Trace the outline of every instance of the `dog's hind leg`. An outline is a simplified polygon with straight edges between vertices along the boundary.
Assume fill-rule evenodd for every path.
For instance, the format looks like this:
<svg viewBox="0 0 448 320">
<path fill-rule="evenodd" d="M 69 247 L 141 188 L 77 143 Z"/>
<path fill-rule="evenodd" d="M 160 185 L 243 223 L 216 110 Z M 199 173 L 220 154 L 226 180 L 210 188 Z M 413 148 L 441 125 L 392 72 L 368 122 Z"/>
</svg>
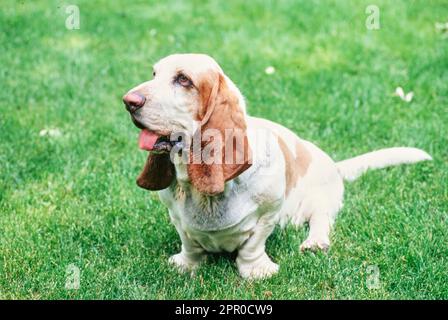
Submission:
<svg viewBox="0 0 448 320">
<path fill-rule="evenodd" d="M 303 251 L 308 250 L 315 251 L 319 249 L 325 251 L 329 248 L 330 244 L 330 238 L 329 238 L 331 226 L 331 222 L 329 216 L 325 213 L 319 212 L 312 215 L 309 221 L 309 226 L 310 230 L 307 238 L 300 246 L 300 250 Z"/>
<path fill-rule="evenodd" d="M 307 197 L 304 200 L 304 209 L 308 212 L 307 216 L 309 224 L 309 234 L 306 240 L 301 244 L 300 249 L 301 251 L 308 250 L 322 250 L 326 251 L 330 245 L 330 231 L 337 214 L 342 207 L 343 199 L 343 186 L 342 181 L 338 179 L 332 183 L 317 187 L 309 193 Z"/>
</svg>

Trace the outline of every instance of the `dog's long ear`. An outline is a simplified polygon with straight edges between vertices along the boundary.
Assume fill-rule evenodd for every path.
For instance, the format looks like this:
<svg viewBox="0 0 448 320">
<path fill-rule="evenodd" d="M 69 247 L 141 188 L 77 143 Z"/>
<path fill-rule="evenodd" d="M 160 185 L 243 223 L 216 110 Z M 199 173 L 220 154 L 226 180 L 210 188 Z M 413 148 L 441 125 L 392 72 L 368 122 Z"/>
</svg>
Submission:
<svg viewBox="0 0 448 320">
<path fill-rule="evenodd" d="M 238 176 L 251 166 L 251 152 L 247 137 L 245 117 L 243 111 L 240 107 L 238 97 L 229 88 L 223 75 L 217 72 L 209 72 L 202 77 L 199 87 L 201 102 L 197 117 L 201 124 L 193 139 L 193 143 L 190 152 L 190 162 L 187 167 L 187 171 L 192 184 L 198 191 L 210 195 L 214 195 L 224 191 L 225 182 Z M 205 158 L 204 150 L 212 144 L 219 147 L 215 149 L 211 148 L 212 162 Z M 200 140 L 200 148 L 195 147 L 195 143 Z M 207 139 L 212 135 L 213 139 Z M 216 141 L 217 137 L 221 141 Z"/>
<path fill-rule="evenodd" d="M 171 161 L 169 153 L 150 153 L 148 157 L 144 168 L 137 179 L 137 185 L 145 189 L 155 191 L 164 189 L 169 187 L 175 177 L 175 169 L 173 164 Z"/>
</svg>

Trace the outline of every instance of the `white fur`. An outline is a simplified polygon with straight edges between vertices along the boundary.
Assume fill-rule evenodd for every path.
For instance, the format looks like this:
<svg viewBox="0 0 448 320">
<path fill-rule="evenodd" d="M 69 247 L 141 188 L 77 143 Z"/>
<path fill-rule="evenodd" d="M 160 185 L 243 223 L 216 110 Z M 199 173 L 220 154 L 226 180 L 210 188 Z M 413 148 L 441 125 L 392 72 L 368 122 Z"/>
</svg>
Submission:
<svg viewBox="0 0 448 320">
<path fill-rule="evenodd" d="M 362 174 L 369 169 L 378 169 L 400 164 L 409 163 L 413 163 L 426 160 L 432 160 L 432 157 L 424 151 L 419 149 L 406 147 L 396 147 L 392 148 L 382 149 L 354 157 L 337 163 L 337 167 L 342 176 L 345 180 L 352 181 L 359 177 Z"/>
<path fill-rule="evenodd" d="M 369 168 L 380 168 L 386 166 L 432 159 L 429 155 L 420 150 L 411 148 L 394 148 L 377 151 L 337 163 L 312 143 L 301 139 L 294 133 L 280 125 L 267 120 L 246 116 L 249 143 L 253 151 L 253 165 L 238 177 L 226 183 L 225 192 L 219 195 L 210 197 L 200 193 L 191 185 L 184 164 L 176 163 L 177 182 L 170 187 L 159 192 L 161 201 L 167 206 L 170 217 L 182 241 L 181 252 L 170 258 L 170 262 L 183 270 L 191 270 L 204 260 L 207 252 L 238 251 L 236 262 L 240 273 L 243 277 L 254 279 L 267 277 L 277 272 L 279 268 L 265 252 L 265 242 L 277 224 L 284 226 L 288 223 L 299 226 L 306 222 L 310 225 L 310 233 L 299 248 L 305 250 L 327 249 L 330 244 L 330 229 L 343 202 L 343 179 L 354 179 Z M 191 111 L 198 102 L 196 94 L 191 92 L 187 94 L 172 84 L 171 79 L 174 72 L 179 69 L 185 70 L 194 76 L 211 68 L 223 72 L 214 60 L 205 55 L 174 55 L 161 60 L 155 67 L 157 74 L 154 80 L 143 84 L 136 89 L 146 93 L 150 100 L 142 109 L 139 120 L 147 126 L 163 131 L 184 129 L 194 133 L 194 127 Z M 295 157 L 295 143 L 301 143 L 311 155 L 311 161 L 304 176 L 300 178 L 286 198 L 285 158 L 276 140 L 279 135 Z M 245 108 L 243 97 L 235 85 L 225 76 L 229 88 L 239 97 L 240 107 Z"/>
</svg>

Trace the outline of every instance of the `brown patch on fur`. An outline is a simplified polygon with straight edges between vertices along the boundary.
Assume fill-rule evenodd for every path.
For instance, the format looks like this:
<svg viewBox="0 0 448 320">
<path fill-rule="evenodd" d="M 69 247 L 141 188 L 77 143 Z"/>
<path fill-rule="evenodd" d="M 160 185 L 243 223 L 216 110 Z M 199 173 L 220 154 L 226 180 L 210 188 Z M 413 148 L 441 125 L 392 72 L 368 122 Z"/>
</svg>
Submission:
<svg viewBox="0 0 448 320">
<path fill-rule="evenodd" d="M 155 191 L 164 189 L 170 186 L 170 185 L 175 178 L 175 169 L 173 163 L 171 162 L 169 153 L 149 153 L 145 166 L 143 170 L 137 179 L 137 185 L 145 189 Z"/>
<path fill-rule="evenodd" d="M 285 196 L 288 196 L 291 189 L 295 187 L 299 178 L 305 175 L 311 161 L 311 156 L 308 150 L 304 147 L 302 143 L 298 141 L 296 143 L 296 158 L 292 153 L 285 142 L 281 137 L 278 137 L 278 142 L 285 159 L 285 173 L 286 185 Z"/>
<path fill-rule="evenodd" d="M 199 87 L 200 101 L 201 105 L 196 116 L 201 123 L 201 127 L 196 134 L 202 134 L 209 129 L 214 129 L 219 131 L 224 139 L 222 142 L 222 164 L 206 164 L 200 158 L 202 154 L 194 154 L 193 146 L 190 153 L 190 163 L 187 167 L 188 174 L 194 187 L 203 194 L 214 195 L 223 192 L 225 182 L 234 178 L 246 170 L 251 166 L 251 154 L 246 133 L 246 125 L 243 112 L 239 106 L 237 96 L 232 93 L 228 87 L 223 76 L 217 72 L 210 71 L 203 75 Z M 242 144 L 234 143 L 234 137 L 226 137 L 225 129 L 236 129 L 244 135 Z M 225 145 L 229 146 L 232 144 L 234 158 L 231 164 L 225 163 Z M 202 151 L 211 141 L 202 141 L 200 150 Z M 235 163 L 237 159 L 243 159 L 243 163 L 239 164 Z"/>
<path fill-rule="evenodd" d="M 303 177 L 305 175 L 311 162 L 311 155 L 310 153 L 303 144 L 299 141 L 297 141 L 296 144 L 296 163 L 299 177 Z"/>
</svg>

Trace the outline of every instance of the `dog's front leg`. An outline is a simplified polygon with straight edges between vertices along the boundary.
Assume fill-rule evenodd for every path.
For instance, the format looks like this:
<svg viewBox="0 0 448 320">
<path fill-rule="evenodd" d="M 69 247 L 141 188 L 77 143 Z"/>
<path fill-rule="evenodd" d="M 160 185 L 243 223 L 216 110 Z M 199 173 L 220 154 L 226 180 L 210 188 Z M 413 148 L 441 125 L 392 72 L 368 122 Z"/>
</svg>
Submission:
<svg viewBox="0 0 448 320">
<path fill-rule="evenodd" d="M 193 240 L 175 223 L 176 229 L 181 239 L 182 244 L 180 253 L 174 255 L 169 258 L 169 262 L 177 267 L 181 271 L 185 272 L 192 271 L 206 258 L 206 254 L 203 248 Z"/>
<path fill-rule="evenodd" d="M 267 239 L 272 232 L 275 226 L 274 220 L 271 215 L 270 217 L 264 216 L 259 220 L 250 237 L 239 250 L 236 261 L 240 275 L 244 278 L 251 279 L 258 279 L 267 278 L 278 272 L 279 266 L 271 260 L 265 251 L 265 243 Z"/>
</svg>

